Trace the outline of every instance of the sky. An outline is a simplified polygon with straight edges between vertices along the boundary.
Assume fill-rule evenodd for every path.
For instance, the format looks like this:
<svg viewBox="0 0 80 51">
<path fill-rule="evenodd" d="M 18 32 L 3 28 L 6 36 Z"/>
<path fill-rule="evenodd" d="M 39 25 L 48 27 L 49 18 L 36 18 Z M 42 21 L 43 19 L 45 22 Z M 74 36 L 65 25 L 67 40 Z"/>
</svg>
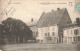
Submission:
<svg viewBox="0 0 80 51">
<path fill-rule="evenodd" d="M 3 19 L 4 20 L 9 17 L 10 17 L 14 18 L 19 19 L 26 23 L 30 21 L 32 17 L 34 21 L 35 20 L 39 20 L 40 17 L 43 12 L 48 13 L 46 12 L 51 12 L 53 10 L 57 10 L 57 8 L 61 8 L 59 9 L 63 8 L 67 8 L 69 14 L 72 21 L 74 22 L 77 17 L 80 17 L 80 13 L 76 12 L 74 8 L 75 3 L 74 0 L 0 0 L 0 23 Z"/>
</svg>

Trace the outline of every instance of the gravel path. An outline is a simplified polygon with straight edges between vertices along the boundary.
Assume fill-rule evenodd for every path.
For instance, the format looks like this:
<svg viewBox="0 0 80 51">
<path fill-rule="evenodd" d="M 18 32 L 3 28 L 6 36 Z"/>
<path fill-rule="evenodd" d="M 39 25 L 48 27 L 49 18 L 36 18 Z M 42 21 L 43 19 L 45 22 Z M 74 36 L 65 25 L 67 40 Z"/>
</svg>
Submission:
<svg viewBox="0 0 80 51">
<path fill-rule="evenodd" d="M 80 47 L 74 44 L 13 44 L 11 45 L 4 45 L 2 50 L 5 51 L 80 51 Z"/>
</svg>

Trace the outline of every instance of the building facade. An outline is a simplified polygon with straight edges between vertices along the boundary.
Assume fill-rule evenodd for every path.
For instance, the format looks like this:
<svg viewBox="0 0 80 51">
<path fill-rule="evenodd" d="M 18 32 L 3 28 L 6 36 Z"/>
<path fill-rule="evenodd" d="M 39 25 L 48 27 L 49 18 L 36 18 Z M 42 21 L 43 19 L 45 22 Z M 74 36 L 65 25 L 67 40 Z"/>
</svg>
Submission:
<svg viewBox="0 0 80 51">
<path fill-rule="evenodd" d="M 39 20 L 33 20 L 33 19 L 32 17 L 30 22 L 27 22 L 27 24 L 32 32 L 33 36 L 33 40 L 34 38 L 36 41 L 37 33 L 38 35 L 36 25 L 38 21 Z"/>
<path fill-rule="evenodd" d="M 76 25 L 69 27 L 63 29 L 64 36 L 63 34 L 64 38 L 62 39 L 64 39 L 64 43 L 76 43 L 80 42 L 80 27 Z"/>
<path fill-rule="evenodd" d="M 56 26 L 58 25 L 52 26 L 46 27 L 38 28 L 38 33 L 39 31 L 37 39 L 39 39 L 39 42 L 42 43 L 46 43 L 44 42 L 51 43 L 58 43 L 58 38 L 59 40 L 58 33 L 58 26 Z"/>
<path fill-rule="evenodd" d="M 66 25 L 71 23 L 71 21 L 70 17 L 66 8 L 61 9 L 59 8 L 58 7 L 56 11 L 54 11 L 52 10 L 51 12 L 47 13 L 43 12 L 37 24 L 37 29 L 38 35 L 37 40 L 41 43 L 63 43 L 63 30 L 62 30 Z"/>
</svg>

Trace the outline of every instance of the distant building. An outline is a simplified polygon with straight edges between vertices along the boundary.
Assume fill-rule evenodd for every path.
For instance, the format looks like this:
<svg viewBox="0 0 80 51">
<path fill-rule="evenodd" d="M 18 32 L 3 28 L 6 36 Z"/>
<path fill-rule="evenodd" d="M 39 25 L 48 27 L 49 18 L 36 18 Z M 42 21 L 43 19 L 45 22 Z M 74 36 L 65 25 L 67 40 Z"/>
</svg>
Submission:
<svg viewBox="0 0 80 51">
<path fill-rule="evenodd" d="M 76 23 L 72 24 L 74 23 L 67 25 L 67 27 L 63 29 L 63 38 L 64 36 L 63 40 L 64 38 L 64 43 L 75 43 L 80 42 L 80 18 L 77 18 L 76 21 Z"/>
<path fill-rule="evenodd" d="M 29 25 L 30 30 L 32 30 L 33 35 L 34 36 L 32 37 L 36 39 L 37 35 L 37 30 L 36 25 L 38 21 L 39 20 L 34 20 L 32 17 L 30 22 L 27 22 L 28 27 Z"/>
<path fill-rule="evenodd" d="M 72 23 L 70 17 L 66 8 L 61 9 L 59 8 L 58 7 L 56 11 L 52 10 L 51 12 L 47 13 L 43 12 L 37 24 L 38 35 L 37 40 L 41 43 L 63 43 L 63 30 L 62 29 L 68 24 Z"/>
</svg>

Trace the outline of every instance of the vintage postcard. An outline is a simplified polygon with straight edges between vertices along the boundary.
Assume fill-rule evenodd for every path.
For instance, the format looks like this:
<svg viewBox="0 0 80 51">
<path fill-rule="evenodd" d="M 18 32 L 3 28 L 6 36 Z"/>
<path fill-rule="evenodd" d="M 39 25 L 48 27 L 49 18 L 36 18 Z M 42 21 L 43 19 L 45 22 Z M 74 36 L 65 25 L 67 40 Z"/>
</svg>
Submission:
<svg viewBox="0 0 80 51">
<path fill-rule="evenodd" d="M 80 51 L 80 0 L 0 0 L 0 51 Z"/>
</svg>

